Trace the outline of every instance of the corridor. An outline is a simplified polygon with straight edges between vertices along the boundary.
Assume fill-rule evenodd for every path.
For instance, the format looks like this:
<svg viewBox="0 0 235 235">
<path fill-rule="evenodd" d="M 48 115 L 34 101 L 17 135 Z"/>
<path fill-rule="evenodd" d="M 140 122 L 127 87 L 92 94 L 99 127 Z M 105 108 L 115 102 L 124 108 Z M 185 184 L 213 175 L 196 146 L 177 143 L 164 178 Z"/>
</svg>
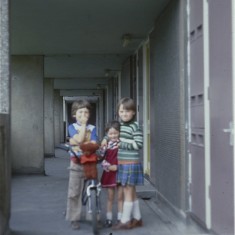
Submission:
<svg viewBox="0 0 235 235">
<path fill-rule="evenodd" d="M 103 138 L 106 122 L 117 118 L 116 109 L 118 101 L 123 97 L 132 97 L 137 105 L 136 119 L 143 130 L 144 147 L 142 151 L 144 172 L 161 195 L 156 199 L 141 199 L 144 228 L 127 232 L 131 234 L 206 234 L 190 222 L 180 219 L 162 204 L 162 199 L 174 208 L 176 212 L 185 216 L 189 213 L 210 231 L 219 235 L 235 235 L 235 229 L 235 130 L 235 1 L 207 0 L 99 0 L 95 1 L 83 0 L 70 1 L 0 0 L 1 9 L 0 40 L 1 53 L 0 78 L 0 235 L 9 235 L 9 224 L 13 235 L 52 234 L 87 234 L 91 231 L 89 223 L 83 222 L 80 231 L 71 231 L 69 225 L 64 219 L 68 177 L 66 154 L 57 149 L 55 159 L 55 147 L 67 139 L 67 127 L 71 121 L 70 107 L 73 101 L 81 98 L 89 99 L 94 108 L 92 123 L 96 124 L 98 137 Z M 102 230 L 101 234 L 109 234 L 111 231 Z M 124 234 L 126 230 L 113 233 Z M 102 196 L 105 202 L 105 190 Z"/>
<path fill-rule="evenodd" d="M 40 175 L 20 175 L 12 177 L 12 203 L 10 225 L 11 231 L 11 235 L 57 235 L 92 234 L 91 225 L 86 220 L 81 221 L 81 229 L 77 231 L 70 229 L 69 222 L 65 221 L 65 213 L 68 177 L 68 172 L 67 168 L 69 164 L 69 159 L 67 154 L 63 149 L 55 149 L 55 157 L 45 158 L 45 170 L 46 176 Z M 202 229 L 189 219 L 185 220 L 181 219 L 162 203 L 155 198 L 147 199 L 140 199 L 141 205 L 141 209 L 144 225 L 142 228 L 125 231 L 114 231 L 102 228 L 100 232 L 101 235 L 109 234 L 120 235 L 128 233 L 130 235 L 138 234 L 149 235 L 171 235 L 175 234 L 186 235 L 202 235 L 209 234 Z M 146 195 L 150 186 L 147 182 L 144 187 L 136 189 L 140 195 Z M 102 219 L 104 222 L 105 198 L 105 192 L 103 189 L 102 194 Z"/>
</svg>

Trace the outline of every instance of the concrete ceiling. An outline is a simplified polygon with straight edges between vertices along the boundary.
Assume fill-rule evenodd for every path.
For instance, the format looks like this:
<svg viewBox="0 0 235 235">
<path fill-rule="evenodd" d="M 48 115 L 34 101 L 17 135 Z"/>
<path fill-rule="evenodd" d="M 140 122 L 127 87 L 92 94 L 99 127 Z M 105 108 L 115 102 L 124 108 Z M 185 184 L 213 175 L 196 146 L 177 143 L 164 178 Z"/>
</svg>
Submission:
<svg viewBox="0 0 235 235">
<path fill-rule="evenodd" d="M 103 77 L 105 69 L 120 69 L 123 61 L 136 50 L 141 41 L 145 40 L 148 34 L 154 26 L 154 22 L 169 1 L 170 0 L 11 0 L 10 9 L 10 35 L 11 41 L 10 43 L 12 55 L 44 55 L 48 61 L 58 59 L 64 64 L 64 57 L 75 64 L 78 59 L 80 65 L 75 77 Z M 132 38 L 129 45 L 125 47 L 122 46 L 122 36 L 125 34 L 130 34 Z M 92 65 L 91 69 L 87 69 Z"/>
</svg>

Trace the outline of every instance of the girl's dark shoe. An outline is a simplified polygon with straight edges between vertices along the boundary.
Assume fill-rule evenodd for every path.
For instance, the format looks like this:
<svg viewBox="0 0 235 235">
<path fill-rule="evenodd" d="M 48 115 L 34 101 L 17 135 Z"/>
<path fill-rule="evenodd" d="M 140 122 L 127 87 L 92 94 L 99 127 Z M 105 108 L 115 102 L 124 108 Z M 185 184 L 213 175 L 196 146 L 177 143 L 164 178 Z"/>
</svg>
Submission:
<svg viewBox="0 0 235 235">
<path fill-rule="evenodd" d="M 119 222 L 116 226 L 115 224 L 112 228 L 115 230 L 127 229 L 131 229 L 132 227 L 131 221 L 129 221 L 125 223 Z"/>
<path fill-rule="evenodd" d="M 104 226 L 104 227 L 108 228 L 112 227 L 112 220 L 106 220 Z"/>
<path fill-rule="evenodd" d="M 138 220 L 137 219 L 133 219 L 132 218 L 131 223 L 132 228 L 140 227 L 144 226 L 143 225 L 142 219 Z"/>
</svg>

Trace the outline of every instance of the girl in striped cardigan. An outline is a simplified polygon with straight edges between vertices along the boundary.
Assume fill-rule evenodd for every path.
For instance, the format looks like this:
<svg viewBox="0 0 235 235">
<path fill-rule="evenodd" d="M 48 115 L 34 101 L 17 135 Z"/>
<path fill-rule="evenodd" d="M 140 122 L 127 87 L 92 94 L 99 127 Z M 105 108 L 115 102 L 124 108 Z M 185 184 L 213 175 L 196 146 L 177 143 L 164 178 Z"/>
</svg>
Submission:
<svg viewBox="0 0 235 235">
<path fill-rule="evenodd" d="M 143 135 L 138 123 L 135 120 L 136 110 L 136 106 L 134 102 L 131 98 L 122 98 L 118 104 L 118 115 L 120 119 L 121 126 L 120 131 L 120 140 L 118 154 L 118 164 L 117 183 L 123 187 L 124 197 L 123 211 L 122 216 L 120 221 L 117 225 L 113 226 L 113 229 L 129 229 L 142 226 L 142 221 L 140 209 L 138 200 L 136 194 L 136 185 L 143 185 L 144 181 L 143 170 L 142 164 L 140 160 L 140 156 L 139 151 L 143 145 Z"/>
</svg>

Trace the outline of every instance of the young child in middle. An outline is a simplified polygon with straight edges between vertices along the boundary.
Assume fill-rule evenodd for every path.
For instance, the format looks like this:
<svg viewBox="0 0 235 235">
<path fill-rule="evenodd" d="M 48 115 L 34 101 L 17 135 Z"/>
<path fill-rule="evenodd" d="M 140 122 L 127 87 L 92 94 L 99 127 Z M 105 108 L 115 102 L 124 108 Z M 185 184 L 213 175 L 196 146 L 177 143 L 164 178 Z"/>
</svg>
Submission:
<svg viewBox="0 0 235 235">
<path fill-rule="evenodd" d="M 101 184 L 103 188 L 107 188 L 107 199 L 106 218 L 105 227 L 112 227 L 113 214 L 112 212 L 114 199 L 115 197 L 115 191 L 117 191 L 118 210 L 117 219 L 119 222 L 120 220 L 122 215 L 123 203 L 123 194 L 122 187 L 116 183 L 117 163 L 118 165 L 117 157 L 119 141 L 120 127 L 120 123 L 117 121 L 110 121 L 105 128 L 107 144 L 103 146 L 104 150 L 104 159 L 101 164 L 103 168 L 103 172 L 101 178 Z"/>
</svg>

